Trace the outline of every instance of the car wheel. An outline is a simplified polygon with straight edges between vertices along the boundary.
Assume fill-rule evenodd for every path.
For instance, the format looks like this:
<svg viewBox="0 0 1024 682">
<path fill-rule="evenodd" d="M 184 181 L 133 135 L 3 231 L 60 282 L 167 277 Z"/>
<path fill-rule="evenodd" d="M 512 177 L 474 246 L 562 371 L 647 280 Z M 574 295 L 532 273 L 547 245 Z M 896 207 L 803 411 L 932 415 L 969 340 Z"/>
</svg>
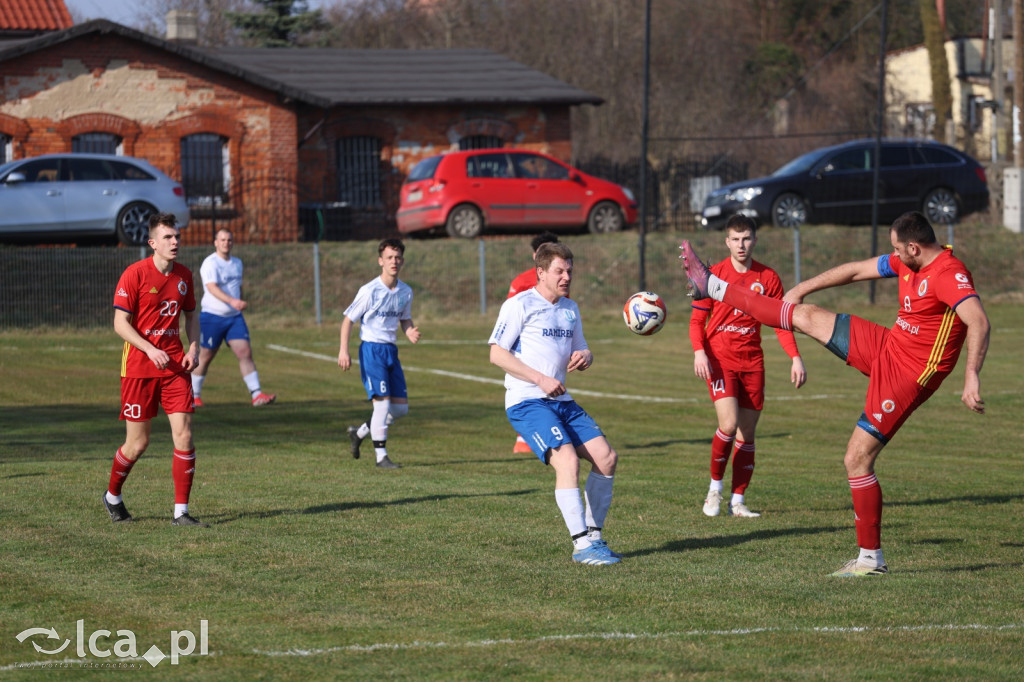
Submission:
<svg viewBox="0 0 1024 682">
<path fill-rule="evenodd" d="M 116 230 L 118 238 L 124 245 L 143 245 L 147 243 L 149 230 L 149 217 L 158 211 L 152 206 L 142 202 L 131 202 L 122 209 L 116 218 Z"/>
<path fill-rule="evenodd" d="M 775 227 L 792 228 L 800 227 L 808 221 L 810 211 L 806 201 L 798 195 L 793 193 L 786 193 L 779 196 L 772 205 L 772 223 Z"/>
<path fill-rule="evenodd" d="M 591 211 L 588 217 L 587 226 L 588 231 L 594 234 L 616 232 L 622 230 L 625 222 L 624 218 L 620 209 L 614 202 L 606 201 L 601 201 Z"/>
<path fill-rule="evenodd" d="M 922 207 L 922 211 L 931 224 L 952 224 L 957 222 L 960 214 L 959 207 L 955 194 L 947 188 L 939 188 L 931 191 L 925 197 Z"/>
<path fill-rule="evenodd" d="M 446 224 L 446 230 L 449 236 L 460 238 L 476 238 L 483 232 L 483 219 L 479 209 L 467 203 L 454 208 L 449 215 Z"/>
</svg>

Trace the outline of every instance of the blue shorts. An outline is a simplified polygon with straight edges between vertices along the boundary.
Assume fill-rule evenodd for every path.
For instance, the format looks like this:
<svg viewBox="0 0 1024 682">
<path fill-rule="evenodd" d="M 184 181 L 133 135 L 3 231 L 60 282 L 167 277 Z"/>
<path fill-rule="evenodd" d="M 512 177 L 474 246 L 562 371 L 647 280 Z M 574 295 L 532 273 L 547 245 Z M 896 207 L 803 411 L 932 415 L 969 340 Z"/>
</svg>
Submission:
<svg viewBox="0 0 1024 682">
<path fill-rule="evenodd" d="M 594 420 L 572 400 L 564 401 L 541 399 L 530 399 L 517 404 L 506 410 L 509 421 L 516 432 L 522 435 L 533 451 L 541 461 L 547 464 L 550 451 L 564 445 L 567 441 L 577 448 L 593 439 L 604 435 Z"/>
<path fill-rule="evenodd" d="M 370 400 L 376 397 L 407 398 L 407 389 L 403 371 L 398 358 L 398 350 L 396 345 L 388 343 L 362 342 L 359 348 L 360 374 L 363 385 Z"/>
<path fill-rule="evenodd" d="M 200 316 L 201 333 L 200 338 L 200 346 L 207 349 L 216 350 L 226 341 L 242 339 L 249 342 L 249 331 L 242 314 L 227 317 L 201 311 Z"/>
</svg>

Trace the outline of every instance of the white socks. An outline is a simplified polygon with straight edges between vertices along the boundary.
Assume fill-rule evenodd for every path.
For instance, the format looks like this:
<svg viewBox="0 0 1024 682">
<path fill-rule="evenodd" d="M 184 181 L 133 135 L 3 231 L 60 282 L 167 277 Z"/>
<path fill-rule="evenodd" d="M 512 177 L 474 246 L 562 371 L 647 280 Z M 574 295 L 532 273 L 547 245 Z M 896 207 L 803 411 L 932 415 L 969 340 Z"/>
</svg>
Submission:
<svg viewBox="0 0 1024 682">
<path fill-rule="evenodd" d="M 249 374 L 243 376 L 243 380 L 251 394 L 251 396 L 255 398 L 261 391 L 260 384 L 257 371 L 254 371 Z"/>
<path fill-rule="evenodd" d="M 584 505 L 578 488 L 556 489 L 555 494 L 556 502 L 562 514 L 567 528 L 573 539 L 574 548 L 578 550 L 588 548 L 591 544 L 586 534 L 587 530 L 584 515 Z"/>
</svg>

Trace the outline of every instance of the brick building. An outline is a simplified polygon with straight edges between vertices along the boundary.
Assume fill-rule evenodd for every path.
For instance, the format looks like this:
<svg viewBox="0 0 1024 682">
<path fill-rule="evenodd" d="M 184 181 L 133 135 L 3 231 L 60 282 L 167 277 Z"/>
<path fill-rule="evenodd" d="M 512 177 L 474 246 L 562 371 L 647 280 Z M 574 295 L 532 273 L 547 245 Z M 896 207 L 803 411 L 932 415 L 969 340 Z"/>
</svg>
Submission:
<svg viewBox="0 0 1024 682">
<path fill-rule="evenodd" d="M 214 226 L 231 226 L 239 242 L 295 241 L 311 235 L 300 219 L 315 205 L 345 212 L 345 231 L 336 237 L 372 237 L 393 232 L 399 186 L 410 168 L 421 158 L 444 151 L 485 146 L 514 146 L 542 151 L 568 161 L 571 157 L 570 108 L 582 104 L 601 104 L 601 99 L 487 50 L 383 50 L 200 48 L 192 44 L 187 17 L 169 17 L 168 39 L 160 39 L 105 20 L 96 20 L 33 37 L 0 40 L 0 161 L 57 152 L 100 151 L 142 157 L 185 185 L 194 218 L 185 243 L 206 243 Z"/>
</svg>

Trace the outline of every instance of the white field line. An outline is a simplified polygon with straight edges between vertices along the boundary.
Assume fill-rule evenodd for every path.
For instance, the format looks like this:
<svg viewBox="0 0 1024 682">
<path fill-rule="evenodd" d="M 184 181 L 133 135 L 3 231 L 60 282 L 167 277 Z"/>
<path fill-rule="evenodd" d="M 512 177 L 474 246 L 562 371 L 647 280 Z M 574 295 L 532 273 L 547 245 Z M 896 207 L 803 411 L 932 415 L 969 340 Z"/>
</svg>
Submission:
<svg viewBox="0 0 1024 682">
<path fill-rule="evenodd" d="M 654 403 L 696 403 L 705 401 L 703 391 L 700 398 L 672 398 L 600 392 L 576 388 L 571 388 L 570 394 L 577 395 Z M 504 381 L 499 379 L 437 369 L 423 368 L 403 364 L 403 370 L 410 372 L 421 372 L 463 380 L 502 386 Z M 268 344 L 269 349 L 319 360 L 337 363 L 337 358 L 323 354 L 300 350 L 274 344 Z M 845 395 L 817 394 L 804 394 L 799 396 L 766 396 L 766 400 L 818 400 L 850 397 Z M 358 364 L 358 360 L 353 360 L 353 364 Z"/>
<path fill-rule="evenodd" d="M 731 637 L 757 635 L 767 633 L 818 633 L 822 634 L 895 633 L 942 631 L 1014 632 L 1024 628 L 1023 624 L 988 625 L 978 624 L 927 624 L 921 625 L 878 627 L 866 626 L 839 627 L 835 626 L 782 628 L 778 627 L 762 627 L 724 630 L 701 630 L 629 633 L 616 632 L 552 635 L 520 639 L 511 638 L 491 639 L 462 642 L 425 642 L 358 644 L 323 648 L 275 650 L 252 649 L 253 654 L 269 657 L 309 657 L 335 653 L 372 653 L 380 651 L 401 651 L 423 649 L 467 649 L 530 645 L 547 642 L 588 640 L 601 641 L 624 640 L 632 641 L 711 637 Z M 95 659 L 65 658 L 60 660 L 41 660 L 8 664 L 0 667 L 0 671 L 93 663 Z M 104 662 L 110 663 L 146 661 L 141 656 Z M 226 652 L 210 652 L 207 656 L 226 656 Z"/>
<path fill-rule="evenodd" d="M 300 649 L 296 648 L 280 651 L 253 649 L 254 654 L 273 657 L 305 657 L 336 653 L 371 653 L 379 651 L 398 651 L 420 649 L 486 648 L 490 647 L 530 645 L 552 641 L 595 640 L 650 640 L 724 636 L 743 636 L 767 633 L 812 633 L 831 634 L 917 632 L 938 631 L 979 631 L 994 632 L 1015 631 L 1024 627 L 1020 624 L 994 625 L 968 624 L 963 625 L 947 624 L 930 625 L 875 627 L 868 626 L 788 628 L 768 627 L 721 630 L 697 630 L 654 633 L 623 633 L 619 632 L 554 635 L 523 639 L 508 638 L 462 642 L 426 642 L 361 644 L 311 649 Z"/>
</svg>

